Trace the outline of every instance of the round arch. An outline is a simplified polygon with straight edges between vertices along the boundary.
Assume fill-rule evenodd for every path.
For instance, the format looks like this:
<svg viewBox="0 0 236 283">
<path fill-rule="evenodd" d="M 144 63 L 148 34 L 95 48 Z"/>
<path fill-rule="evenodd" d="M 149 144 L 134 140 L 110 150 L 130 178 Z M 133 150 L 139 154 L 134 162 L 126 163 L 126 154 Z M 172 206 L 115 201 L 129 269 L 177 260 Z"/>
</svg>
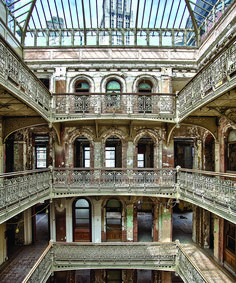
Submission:
<svg viewBox="0 0 236 283">
<path fill-rule="evenodd" d="M 113 80 L 119 82 L 121 86 L 121 93 L 125 93 L 127 91 L 126 88 L 127 88 L 126 86 L 126 82 L 124 78 L 123 77 L 116 74 L 111 74 L 107 76 L 106 76 L 102 79 L 100 87 L 102 89 L 100 89 L 102 93 L 106 93 L 106 87 L 110 80 L 111 81 Z"/>
<path fill-rule="evenodd" d="M 154 93 L 158 93 L 159 90 L 158 81 L 154 76 L 151 76 L 147 74 L 144 74 L 139 76 L 134 80 L 132 88 L 132 90 L 134 93 L 138 93 L 138 87 L 141 82 L 146 81 L 150 82 L 152 85 L 152 91 L 150 92 Z"/>
<path fill-rule="evenodd" d="M 95 92 L 95 84 L 93 78 L 87 75 L 81 74 L 79 75 L 75 76 L 77 77 L 72 78 L 69 84 L 69 90 L 67 90 L 71 93 L 74 93 L 75 91 L 75 87 L 77 82 L 80 81 L 87 82 L 89 85 L 89 92 Z"/>
</svg>

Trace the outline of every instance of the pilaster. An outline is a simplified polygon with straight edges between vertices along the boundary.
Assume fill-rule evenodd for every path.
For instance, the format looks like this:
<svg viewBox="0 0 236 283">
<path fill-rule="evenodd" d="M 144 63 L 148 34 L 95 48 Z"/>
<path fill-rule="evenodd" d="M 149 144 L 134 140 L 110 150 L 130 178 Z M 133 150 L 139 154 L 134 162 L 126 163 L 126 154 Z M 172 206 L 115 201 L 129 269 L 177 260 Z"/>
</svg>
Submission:
<svg viewBox="0 0 236 283">
<path fill-rule="evenodd" d="M 2 223 L 1 225 L 0 223 L 0 266 L 6 259 L 6 242 L 5 235 L 6 227 L 6 223 Z"/>
<path fill-rule="evenodd" d="M 31 208 L 29 208 L 23 212 L 24 222 L 24 244 L 27 245 L 32 244 L 32 212 Z"/>
</svg>

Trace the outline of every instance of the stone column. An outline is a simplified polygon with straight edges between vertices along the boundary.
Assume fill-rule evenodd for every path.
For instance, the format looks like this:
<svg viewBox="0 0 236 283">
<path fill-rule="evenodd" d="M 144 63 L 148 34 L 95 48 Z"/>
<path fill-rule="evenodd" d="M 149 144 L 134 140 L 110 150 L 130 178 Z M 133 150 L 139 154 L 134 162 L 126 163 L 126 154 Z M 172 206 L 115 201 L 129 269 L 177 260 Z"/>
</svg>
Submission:
<svg viewBox="0 0 236 283">
<path fill-rule="evenodd" d="M 102 154 L 103 150 L 102 149 L 102 145 L 101 141 L 95 141 L 94 144 L 94 168 L 99 168 L 103 167 L 102 161 L 103 157 L 102 159 Z"/>
<path fill-rule="evenodd" d="M 203 247 L 205 248 L 209 248 L 210 246 L 210 212 L 206 210 L 203 210 L 203 225 L 202 229 L 203 235 Z"/>
<path fill-rule="evenodd" d="M 51 241 L 56 241 L 56 228 L 55 213 L 55 207 L 52 201 L 50 204 L 50 235 L 51 233 L 50 238 Z"/>
<path fill-rule="evenodd" d="M 27 245 L 31 244 L 32 242 L 32 212 L 31 208 L 26 209 L 23 213 L 24 221 L 24 244 Z"/>
<path fill-rule="evenodd" d="M 92 242 L 102 243 L 101 233 L 102 219 L 101 211 L 102 199 L 97 199 L 95 198 L 93 202 L 92 227 Z"/>
<path fill-rule="evenodd" d="M 224 224 L 224 220 L 221 218 L 215 215 L 214 222 L 214 257 L 218 262 L 223 263 L 223 238 Z"/>
<path fill-rule="evenodd" d="M 132 203 L 127 205 L 127 241 L 129 242 L 133 242 L 133 218 L 134 204 Z"/>
<path fill-rule="evenodd" d="M 171 242 L 172 240 L 172 208 L 166 208 L 165 205 L 161 204 L 160 206 L 159 213 L 159 241 L 162 242 Z"/>
<path fill-rule="evenodd" d="M 155 203 L 153 209 L 153 242 L 157 242 L 159 239 L 159 204 Z"/>
<path fill-rule="evenodd" d="M 216 141 L 215 142 L 215 170 L 216 172 L 220 172 L 220 143 Z"/>
<path fill-rule="evenodd" d="M 128 141 L 127 146 L 127 168 L 133 168 L 134 166 L 133 162 L 134 150 L 134 145 L 132 141 Z"/>
<path fill-rule="evenodd" d="M 192 229 L 192 239 L 194 243 L 196 243 L 197 227 L 197 222 L 196 224 L 197 219 L 196 215 L 197 211 L 196 207 L 194 204 L 192 209 L 193 211 Z"/>
<path fill-rule="evenodd" d="M 7 256 L 6 252 L 7 254 L 6 243 L 5 235 L 6 227 L 6 222 L 1 224 L 0 225 L 0 265 L 4 262 L 5 262 Z"/>
<path fill-rule="evenodd" d="M 73 203 L 70 199 L 68 202 L 67 200 L 65 204 L 66 212 L 66 241 L 69 242 L 73 242 L 73 220 L 72 203 Z"/>
</svg>

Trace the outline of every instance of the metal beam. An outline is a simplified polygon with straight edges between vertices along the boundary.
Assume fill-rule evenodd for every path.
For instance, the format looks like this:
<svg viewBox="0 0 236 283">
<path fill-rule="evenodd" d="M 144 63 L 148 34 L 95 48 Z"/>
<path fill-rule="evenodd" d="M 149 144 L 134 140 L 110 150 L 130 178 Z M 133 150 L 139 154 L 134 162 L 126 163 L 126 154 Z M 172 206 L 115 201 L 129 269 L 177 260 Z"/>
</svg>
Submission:
<svg viewBox="0 0 236 283">
<path fill-rule="evenodd" d="M 33 0 L 29 11 L 25 21 L 24 24 L 24 25 L 22 29 L 21 43 L 24 47 L 24 42 L 26 34 L 27 29 L 30 19 L 31 16 L 37 0 Z"/>
<path fill-rule="evenodd" d="M 197 43 L 198 45 L 199 39 L 198 26 L 196 20 L 194 16 L 193 11 L 191 8 L 189 1 L 190 0 L 185 0 L 186 5 L 190 14 L 190 15 L 193 25 L 196 37 Z"/>
</svg>

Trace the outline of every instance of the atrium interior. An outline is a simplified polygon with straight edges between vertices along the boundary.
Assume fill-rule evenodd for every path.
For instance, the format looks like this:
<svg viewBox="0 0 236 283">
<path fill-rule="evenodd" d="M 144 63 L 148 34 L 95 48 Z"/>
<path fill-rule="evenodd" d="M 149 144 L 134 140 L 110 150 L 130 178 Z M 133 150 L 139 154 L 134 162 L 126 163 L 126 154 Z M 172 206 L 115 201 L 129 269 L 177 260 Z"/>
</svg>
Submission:
<svg viewBox="0 0 236 283">
<path fill-rule="evenodd" d="M 121 283 L 236 282 L 236 0 L 0 0 L 0 243 L 0 282 Z"/>
</svg>

